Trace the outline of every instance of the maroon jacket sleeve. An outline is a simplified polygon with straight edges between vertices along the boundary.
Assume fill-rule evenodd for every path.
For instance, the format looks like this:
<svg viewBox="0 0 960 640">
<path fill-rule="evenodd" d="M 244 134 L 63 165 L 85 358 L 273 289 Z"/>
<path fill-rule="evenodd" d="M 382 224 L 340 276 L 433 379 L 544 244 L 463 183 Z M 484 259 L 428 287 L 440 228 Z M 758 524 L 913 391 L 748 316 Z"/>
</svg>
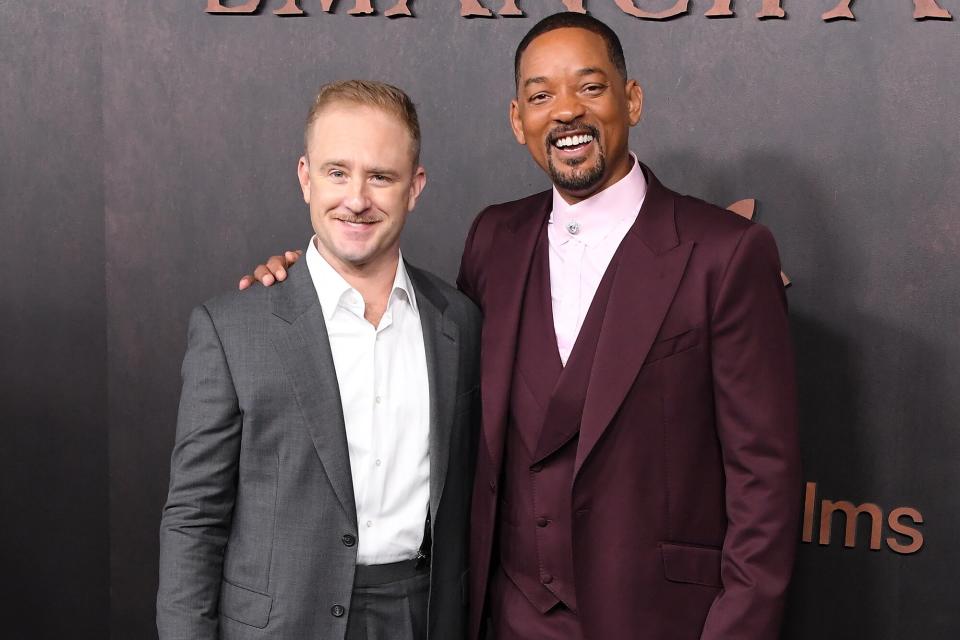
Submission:
<svg viewBox="0 0 960 640">
<path fill-rule="evenodd" d="M 457 287 L 474 302 L 483 311 L 482 296 L 483 279 L 482 274 L 482 267 L 484 263 L 485 241 L 483 237 L 490 234 L 479 231 L 486 209 L 475 217 L 467 236 L 457 279 Z"/>
<path fill-rule="evenodd" d="M 801 503 L 801 482 L 794 366 L 786 304 L 776 245 L 767 228 L 754 224 L 747 228 L 731 258 L 721 283 L 711 317 L 711 352 L 717 431 L 721 443 L 726 483 L 725 497 L 728 525 L 722 550 L 721 573 L 723 588 L 708 614 L 700 640 L 776 640 L 779 636 L 784 601 L 796 551 Z"/>
</svg>

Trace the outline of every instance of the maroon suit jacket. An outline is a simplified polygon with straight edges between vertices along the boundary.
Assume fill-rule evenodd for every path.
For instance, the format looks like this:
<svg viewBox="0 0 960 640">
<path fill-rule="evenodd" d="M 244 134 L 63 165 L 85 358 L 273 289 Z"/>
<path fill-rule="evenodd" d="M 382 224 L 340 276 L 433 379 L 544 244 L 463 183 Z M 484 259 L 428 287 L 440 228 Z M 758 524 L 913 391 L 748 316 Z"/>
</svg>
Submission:
<svg viewBox="0 0 960 640">
<path fill-rule="evenodd" d="M 646 167 L 648 190 L 637 224 L 626 236 L 623 256 L 610 295 L 584 405 L 572 488 L 574 569 L 580 618 L 587 640 L 638 638 L 646 640 L 772 640 L 778 637 L 785 592 L 791 575 L 799 522 L 801 490 L 793 360 L 786 303 L 775 242 L 766 228 L 701 201 L 666 189 Z M 495 540 L 498 490 L 521 302 L 538 232 L 551 207 L 550 191 L 485 209 L 474 222 L 466 242 L 458 284 L 485 312 L 481 357 L 482 426 L 472 507 L 469 639 L 480 636 Z"/>
</svg>

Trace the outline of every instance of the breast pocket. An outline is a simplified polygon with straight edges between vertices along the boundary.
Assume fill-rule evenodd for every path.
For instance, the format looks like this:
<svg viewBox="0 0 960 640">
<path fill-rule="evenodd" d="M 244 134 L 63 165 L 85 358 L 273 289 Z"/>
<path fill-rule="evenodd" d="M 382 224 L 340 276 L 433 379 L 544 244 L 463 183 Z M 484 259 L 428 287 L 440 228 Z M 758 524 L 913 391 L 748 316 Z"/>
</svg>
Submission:
<svg viewBox="0 0 960 640">
<path fill-rule="evenodd" d="M 652 345 L 644 362 L 644 366 L 694 348 L 700 345 L 701 339 L 701 332 L 699 327 L 695 327 L 670 336 L 657 341 Z"/>
</svg>

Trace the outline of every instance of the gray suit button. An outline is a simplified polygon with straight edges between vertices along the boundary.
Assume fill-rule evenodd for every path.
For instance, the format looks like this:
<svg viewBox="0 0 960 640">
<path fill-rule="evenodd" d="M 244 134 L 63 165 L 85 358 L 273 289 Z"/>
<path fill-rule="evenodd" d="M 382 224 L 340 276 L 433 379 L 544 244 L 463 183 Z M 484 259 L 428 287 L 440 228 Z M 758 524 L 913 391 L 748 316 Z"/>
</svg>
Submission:
<svg viewBox="0 0 960 640">
<path fill-rule="evenodd" d="M 356 543 L 356 537 L 351 534 L 346 534 L 342 536 L 342 541 L 345 546 L 349 547 L 353 547 Z"/>
<path fill-rule="evenodd" d="M 346 611 L 344 607 L 340 605 L 335 605 L 331 607 L 331 614 L 335 617 L 342 617 Z"/>
</svg>

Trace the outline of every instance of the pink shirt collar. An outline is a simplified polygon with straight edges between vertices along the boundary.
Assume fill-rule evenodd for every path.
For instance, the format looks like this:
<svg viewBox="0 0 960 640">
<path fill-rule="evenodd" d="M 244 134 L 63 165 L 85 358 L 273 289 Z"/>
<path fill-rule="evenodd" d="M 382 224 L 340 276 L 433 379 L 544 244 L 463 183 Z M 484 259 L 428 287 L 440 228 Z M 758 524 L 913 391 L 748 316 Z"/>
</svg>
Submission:
<svg viewBox="0 0 960 640">
<path fill-rule="evenodd" d="M 553 191 L 553 209 L 549 221 L 554 227 L 555 238 L 563 242 L 575 238 L 589 246 L 602 240 L 628 216 L 635 218 L 645 197 L 647 186 L 644 175 L 636 156 L 630 152 L 633 163 L 631 171 L 622 179 L 605 189 L 576 204 L 568 204 L 554 186 Z M 575 234 L 570 234 L 570 229 L 577 229 Z"/>
</svg>

